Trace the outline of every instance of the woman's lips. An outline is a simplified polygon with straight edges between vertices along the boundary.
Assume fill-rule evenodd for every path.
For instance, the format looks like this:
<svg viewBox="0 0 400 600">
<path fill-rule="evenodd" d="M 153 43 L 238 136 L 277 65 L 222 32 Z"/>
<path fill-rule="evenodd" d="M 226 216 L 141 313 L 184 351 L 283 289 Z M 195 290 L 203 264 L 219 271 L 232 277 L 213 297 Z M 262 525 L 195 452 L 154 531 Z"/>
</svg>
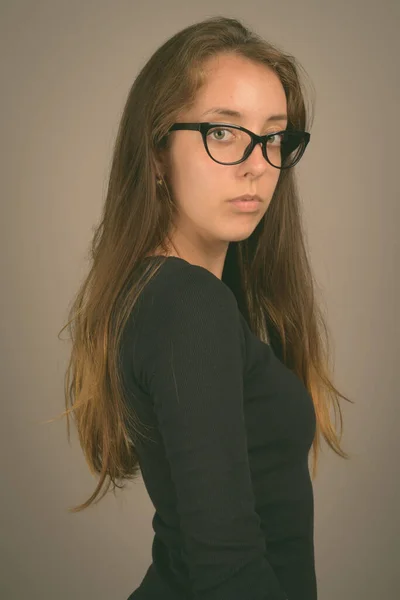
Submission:
<svg viewBox="0 0 400 600">
<path fill-rule="evenodd" d="M 261 197 L 255 194 L 244 194 L 240 196 L 229 200 L 229 203 L 234 207 L 236 212 L 258 212 L 263 204 Z"/>
</svg>

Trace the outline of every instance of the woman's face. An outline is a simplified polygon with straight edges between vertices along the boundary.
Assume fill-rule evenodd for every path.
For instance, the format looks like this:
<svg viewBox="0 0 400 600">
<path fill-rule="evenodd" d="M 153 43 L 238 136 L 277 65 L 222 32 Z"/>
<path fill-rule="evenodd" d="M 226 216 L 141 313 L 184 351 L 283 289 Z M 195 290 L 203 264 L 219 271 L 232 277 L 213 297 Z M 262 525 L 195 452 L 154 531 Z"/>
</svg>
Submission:
<svg viewBox="0 0 400 600">
<path fill-rule="evenodd" d="M 201 134 L 197 131 L 180 130 L 171 132 L 164 170 L 166 178 L 178 209 L 178 215 L 174 223 L 182 247 L 188 244 L 215 254 L 226 251 L 230 241 L 240 241 L 249 237 L 266 212 L 279 178 L 280 170 L 271 166 L 262 155 L 261 145 L 257 145 L 245 161 L 236 165 L 222 165 L 212 160 L 205 150 Z M 195 122 L 210 121 L 241 125 L 260 135 L 279 131 L 286 128 L 288 121 L 284 118 L 277 121 L 269 120 L 272 115 L 287 115 L 287 104 L 284 89 L 277 75 L 268 68 L 241 57 L 223 55 L 208 61 L 206 84 L 200 89 L 194 106 L 189 110 L 181 113 L 177 122 Z M 241 212 L 228 200 L 244 194 L 257 195 L 262 199 L 257 212 Z M 215 107 L 226 108 L 240 112 L 242 117 L 227 116 L 208 111 Z"/>
</svg>

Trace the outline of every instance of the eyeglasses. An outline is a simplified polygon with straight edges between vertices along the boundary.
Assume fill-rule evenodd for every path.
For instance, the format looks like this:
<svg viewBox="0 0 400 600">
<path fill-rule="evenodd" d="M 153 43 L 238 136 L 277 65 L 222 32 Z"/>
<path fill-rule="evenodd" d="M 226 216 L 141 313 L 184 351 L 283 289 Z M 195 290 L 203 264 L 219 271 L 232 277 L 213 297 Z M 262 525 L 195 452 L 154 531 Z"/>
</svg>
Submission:
<svg viewBox="0 0 400 600">
<path fill-rule="evenodd" d="M 289 169 L 299 162 L 310 140 L 310 133 L 305 131 L 289 129 L 275 132 L 260 136 L 242 126 L 224 123 L 208 122 L 201 122 L 197 123 L 174 123 L 167 132 L 178 130 L 193 130 L 201 133 L 205 149 L 212 160 L 222 165 L 233 165 L 241 163 L 248 158 L 256 145 L 262 143 L 262 155 L 270 165 L 279 169 Z"/>
</svg>

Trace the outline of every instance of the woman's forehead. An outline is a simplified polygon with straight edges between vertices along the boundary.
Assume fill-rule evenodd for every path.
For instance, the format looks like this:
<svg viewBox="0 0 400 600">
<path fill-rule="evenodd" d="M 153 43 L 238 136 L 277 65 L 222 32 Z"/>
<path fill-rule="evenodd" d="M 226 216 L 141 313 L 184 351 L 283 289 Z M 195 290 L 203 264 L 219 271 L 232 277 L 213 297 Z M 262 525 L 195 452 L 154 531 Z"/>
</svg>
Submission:
<svg viewBox="0 0 400 600">
<path fill-rule="evenodd" d="M 218 66 L 210 69 L 204 81 L 196 96 L 196 100 L 193 106 L 194 112 L 201 118 L 216 116 L 238 120 L 242 120 L 257 116 L 266 120 L 275 115 L 286 115 L 286 94 L 278 75 L 271 69 L 264 65 L 255 64 L 250 61 L 238 61 L 236 68 L 231 57 L 225 63 L 221 61 Z"/>
</svg>

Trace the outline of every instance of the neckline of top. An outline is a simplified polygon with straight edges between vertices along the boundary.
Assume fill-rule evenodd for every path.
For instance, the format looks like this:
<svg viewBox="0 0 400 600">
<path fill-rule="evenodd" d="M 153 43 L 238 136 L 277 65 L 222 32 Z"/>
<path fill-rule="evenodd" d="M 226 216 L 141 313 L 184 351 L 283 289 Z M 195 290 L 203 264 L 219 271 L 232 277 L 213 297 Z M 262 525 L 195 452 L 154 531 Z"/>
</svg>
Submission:
<svg viewBox="0 0 400 600">
<path fill-rule="evenodd" d="M 151 255 L 143 258 L 142 260 L 153 259 L 157 259 L 161 258 L 168 259 L 175 259 L 183 262 L 189 265 L 194 266 L 201 266 L 192 263 L 180 257 L 174 256 L 155 255 Z M 200 267 L 203 268 L 205 267 Z"/>
</svg>

